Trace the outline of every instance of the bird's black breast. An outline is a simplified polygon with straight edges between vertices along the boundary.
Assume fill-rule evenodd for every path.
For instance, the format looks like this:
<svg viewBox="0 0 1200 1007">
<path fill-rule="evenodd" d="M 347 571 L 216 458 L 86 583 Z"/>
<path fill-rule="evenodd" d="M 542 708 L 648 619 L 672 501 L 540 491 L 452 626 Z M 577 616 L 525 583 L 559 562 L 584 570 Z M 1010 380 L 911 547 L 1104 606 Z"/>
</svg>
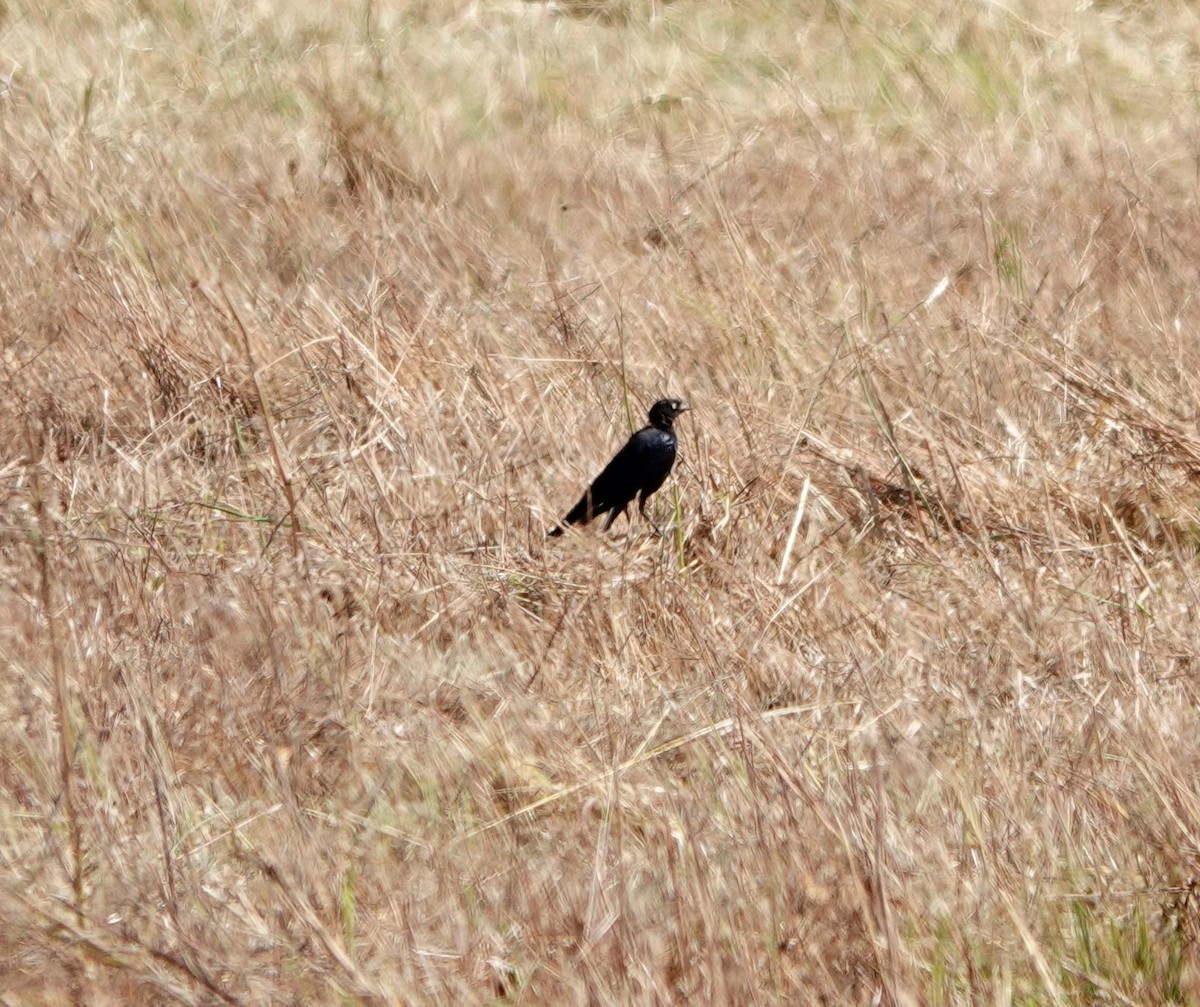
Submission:
<svg viewBox="0 0 1200 1007">
<path fill-rule="evenodd" d="M 677 439 L 673 433 L 650 427 L 640 431 L 635 436 L 639 441 L 639 450 L 645 459 L 645 469 L 646 477 L 642 487 L 646 493 L 652 492 L 660 486 L 669 473 L 675 460 L 677 449 Z"/>
<path fill-rule="evenodd" d="M 629 500 L 640 494 L 647 497 L 662 485 L 671 471 L 676 453 L 676 438 L 673 433 L 648 425 L 635 433 L 596 479 L 596 486 L 611 490 L 611 496 Z"/>
</svg>

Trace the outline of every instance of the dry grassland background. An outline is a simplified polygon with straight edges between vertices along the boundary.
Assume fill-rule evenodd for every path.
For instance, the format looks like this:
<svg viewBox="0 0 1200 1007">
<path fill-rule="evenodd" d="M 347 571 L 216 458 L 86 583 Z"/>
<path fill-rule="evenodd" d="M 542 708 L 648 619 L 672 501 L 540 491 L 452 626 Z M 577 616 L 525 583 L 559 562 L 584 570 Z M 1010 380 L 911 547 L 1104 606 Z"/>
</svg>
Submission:
<svg viewBox="0 0 1200 1007">
<path fill-rule="evenodd" d="M 419 1 L 0 2 L 0 1004 L 1192 1004 L 1200 1002 L 1200 676 L 1196 614 L 1200 603 L 1199 16 L 1191 3 L 960 2 Z M 661 394 L 686 396 L 677 471 L 654 503 L 662 538 L 638 520 L 545 542 L 544 533 Z"/>
</svg>

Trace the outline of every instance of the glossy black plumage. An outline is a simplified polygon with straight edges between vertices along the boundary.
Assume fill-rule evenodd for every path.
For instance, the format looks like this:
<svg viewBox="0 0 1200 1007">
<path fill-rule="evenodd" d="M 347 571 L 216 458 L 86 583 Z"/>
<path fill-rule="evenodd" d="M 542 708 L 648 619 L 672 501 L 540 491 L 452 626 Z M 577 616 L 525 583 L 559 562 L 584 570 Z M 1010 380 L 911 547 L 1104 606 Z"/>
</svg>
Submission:
<svg viewBox="0 0 1200 1007">
<path fill-rule="evenodd" d="M 662 486 L 673 466 L 676 457 L 677 441 L 673 426 L 675 418 L 689 407 L 679 399 L 663 399 L 656 402 L 649 411 L 649 424 L 636 432 L 596 478 L 559 525 L 549 532 L 549 537 L 562 535 L 564 525 L 585 524 L 604 513 L 608 515 L 603 528 L 607 529 L 620 514 L 624 513 L 634 498 L 639 497 L 639 509 L 643 517 L 650 521 L 645 509 L 647 499 Z"/>
</svg>

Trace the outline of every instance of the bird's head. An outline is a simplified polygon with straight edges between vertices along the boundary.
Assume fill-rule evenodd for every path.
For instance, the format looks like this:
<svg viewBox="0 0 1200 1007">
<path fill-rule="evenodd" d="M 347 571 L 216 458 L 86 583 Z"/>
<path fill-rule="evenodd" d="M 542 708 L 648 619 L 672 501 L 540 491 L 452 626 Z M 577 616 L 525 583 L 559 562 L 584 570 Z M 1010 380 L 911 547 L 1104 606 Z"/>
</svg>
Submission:
<svg viewBox="0 0 1200 1007">
<path fill-rule="evenodd" d="M 671 431 L 676 417 L 684 411 L 689 411 L 690 407 L 680 399 L 671 398 L 659 399 L 650 409 L 649 414 L 650 425 L 666 431 Z"/>
</svg>

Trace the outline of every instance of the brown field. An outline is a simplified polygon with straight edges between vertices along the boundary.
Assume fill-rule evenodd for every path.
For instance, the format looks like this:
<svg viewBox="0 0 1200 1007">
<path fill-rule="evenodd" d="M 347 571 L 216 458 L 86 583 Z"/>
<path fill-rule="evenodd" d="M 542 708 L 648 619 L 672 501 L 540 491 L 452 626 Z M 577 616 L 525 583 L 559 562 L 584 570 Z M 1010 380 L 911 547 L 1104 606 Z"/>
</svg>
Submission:
<svg viewBox="0 0 1200 1007">
<path fill-rule="evenodd" d="M 626 1 L 4 0 L 0 24 L 0 1006 L 63 1004 L 994 1005 L 1200 1004 L 1200 190 L 1200 13 L 1192 3 Z M 661 538 L 640 520 L 543 539 L 654 398 L 685 396 L 678 469 L 653 503 Z"/>
</svg>

